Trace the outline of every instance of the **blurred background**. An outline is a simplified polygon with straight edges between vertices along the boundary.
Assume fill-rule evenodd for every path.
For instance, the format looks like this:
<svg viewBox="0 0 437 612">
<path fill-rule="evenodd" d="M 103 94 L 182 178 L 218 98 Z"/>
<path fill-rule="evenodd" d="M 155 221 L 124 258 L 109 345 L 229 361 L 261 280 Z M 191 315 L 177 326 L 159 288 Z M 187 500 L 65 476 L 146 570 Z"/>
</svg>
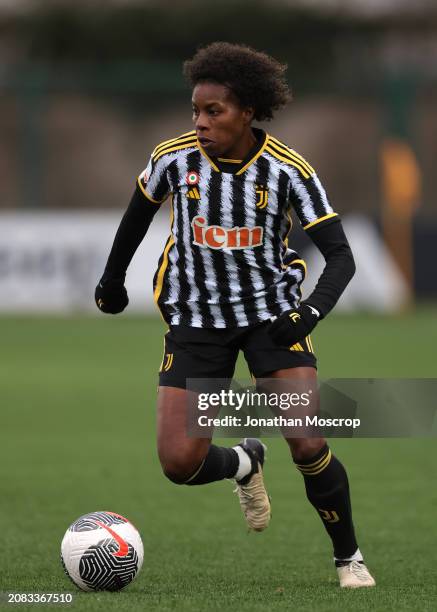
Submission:
<svg viewBox="0 0 437 612">
<path fill-rule="evenodd" d="M 314 331 L 313 337 L 321 378 L 436 377 L 437 256 L 437 5 L 435 0 L 220 0 L 150 0 L 0 0 L 0 311 L 0 513 L 3 547 L 15 552 L 0 559 L 1 590 L 53 592 L 71 590 L 59 562 L 59 544 L 67 526 L 83 513 L 106 508 L 127 516 L 143 533 L 147 561 L 141 576 L 121 597 L 77 598 L 76 610 L 260 610 L 338 611 L 339 607 L 330 544 L 306 501 L 301 477 L 293 467 L 284 441 L 269 438 L 266 477 L 274 505 L 273 525 L 261 539 L 248 536 L 230 482 L 204 487 L 176 487 L 163 477 L 155 449 L 157 371 L 161 363 L 164 326 L 152 302 L 152 277 L 169 231 L 169 205 L 163 204 L 127 274 L 131 306 L 119 317 L 102 316 L 94 306 L 94 287 L 101 276 L 118 223 L 154 145 L 191 129 L 191 95 L 181 76 L 182 63 L 200 45 L 217 40 L 244 42 L 285 61 L 295 101 L 265 128 L 305 156 L 317 170 L 337 211 L 341 214 L 356 257 L 357 273 L 334 313 Z M 332 446 L 350 473 L 356 525 L 367 561 L 379 584 L 373 592 L 341 599 L 345 610 L 436 610 L 435 571 L 437 560 L 435 511 L 437 506 L 435 437 L 403 440 L 332 440 Z M 296 223 L 291 239 L 310 264 L 303 290 L 310 292 L 323 263 Z M 236 370 L 240 380 L 249 376 L 241 359 Z"/>
<path fill-rule="evenodd" d="M 246 43 L 271 54 L 289 65 L 288 76 L 295 101 L 265 128 L 304 155 L 317 170 L 336 209 L 343 217 L 357 260 L 358 272 L 338 308 L 348 310 L 405 311 L 419 302 L 436 300 L 437 182 L 437 4 L 432 0 L 285 0 L 161 1 L 0 0 L 0 308 L 5 311 L 71 312 L 94 309 L 92 291 L 101 274 L 116 228 L 133 190 L 136 178 L 156 143 L 191 129 L 190 93 L 181 74 L 181 65 L 199 46 L 215 40 Z M 154 311 L 151 287 L 153 272 L 169 231 L 169 206 L 164 204 L 130 269 L 127 282 L 131 297 L 131 311 Z M 293 239 L 310 263 L 309 291 L 321 270 L 322 260 L 308 245 L 295 223 Z"/>
</svg>

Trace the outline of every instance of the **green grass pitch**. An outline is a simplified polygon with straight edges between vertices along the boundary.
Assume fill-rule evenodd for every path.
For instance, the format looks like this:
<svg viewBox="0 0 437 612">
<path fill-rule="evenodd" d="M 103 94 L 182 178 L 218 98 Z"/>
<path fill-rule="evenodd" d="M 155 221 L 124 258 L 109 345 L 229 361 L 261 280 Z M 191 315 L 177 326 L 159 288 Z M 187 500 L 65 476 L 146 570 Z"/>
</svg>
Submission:
<svg viewBox="0 0 437 612">
<path fill-rule="evenodd" d="M 331 445 L 349 471 L 358 541 L 377 582 L 376 589 L 345 592 L 338 589 L 330 545 L 318 518 L 306 500 L 301 477 L 292 466 L 286 446 L 281 439 L 270 439 L 265 474 L 273 505 L 273 519 L 266 533 L 248 534 L 230 482 L 225 481 L 204 487 L 188 488 L 173 486 L 161 474 L 155 450 L 156 373 L 161 360 L 163 323 L 157 318 L 95 316 L 91 317 L 56 318 L 0 317 L 1 358 L 0 371 L 1 424 L 0 428 L 1 520 L 0 591 L 75 592 L 74 610 L 126 611 L 207 610 L 245 611 L 286 610 L 306 611 L 437 610 L 437 456 L 435 439 L 331 440 Z M 322 376 L 436 377 L 437 310 L 431 307 L 398 317 L 358 316 L 332 316 L 315 331 L 314 340 Z M 59 559 L 60 541 L 67 526 L 81 514 L 105 508 L 128 516 L 141 532 L 145 549 L 144 567 L 136 581 L 122 593 L 79 593 L 65 577 Z M 246 376 L 243 362 L 239 364 L 240 375 Z"/>
</svg>

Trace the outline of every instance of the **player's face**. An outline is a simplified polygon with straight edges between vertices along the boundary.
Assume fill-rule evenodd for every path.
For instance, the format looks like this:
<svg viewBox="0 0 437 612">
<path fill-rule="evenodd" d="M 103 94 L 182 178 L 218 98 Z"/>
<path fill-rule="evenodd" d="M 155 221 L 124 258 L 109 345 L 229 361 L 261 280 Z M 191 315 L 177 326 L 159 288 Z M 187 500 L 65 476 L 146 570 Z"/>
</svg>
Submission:
<svg viewBox="0 0 437 612">
<path fill-rule="evenodd" d="M 193 91 L 192 98 L 193 118 L 199 142 L 208 154 L 214 156 L 224 156 L 230 158 L 244 158 L 255 141 L 250 126 L 253 115 L 253 109 L 241 107 L 236 97 L 228 87 L 216 83 L 204 82 L 196 85 Z"/>
</svg>

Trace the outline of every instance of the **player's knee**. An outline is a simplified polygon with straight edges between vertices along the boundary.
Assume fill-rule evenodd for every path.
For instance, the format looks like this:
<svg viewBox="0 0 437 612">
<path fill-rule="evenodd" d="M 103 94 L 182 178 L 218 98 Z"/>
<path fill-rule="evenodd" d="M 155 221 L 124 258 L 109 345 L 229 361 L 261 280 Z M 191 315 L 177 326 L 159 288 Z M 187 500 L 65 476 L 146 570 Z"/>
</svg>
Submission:
<svg viewBox="0 0 437 612">
<path fill-rule="evenodd" d="M 326 441 L 322 438 L 302 438 L 300 439 L 291 439 L 287 440 L 288 444 L 289 444 L 292 455 L 295 462 L 304 461 L 308 460 L 315 456 L 326 443 Z"/>
<path fill-rule="evenodd" d="M 193 475 L 199 466 L 189 457 L 173 456 L 169 456 L 165 457 L 160 457 L 160 460 L 163 473 L 171 482 L 182 485 Z"/>
</svg>

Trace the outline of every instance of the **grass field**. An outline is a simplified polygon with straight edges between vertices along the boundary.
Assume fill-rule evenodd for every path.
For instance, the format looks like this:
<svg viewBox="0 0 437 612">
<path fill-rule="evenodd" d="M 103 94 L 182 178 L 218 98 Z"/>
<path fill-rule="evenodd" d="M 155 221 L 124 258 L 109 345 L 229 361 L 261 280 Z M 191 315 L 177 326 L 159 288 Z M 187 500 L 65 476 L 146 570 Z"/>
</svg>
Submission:
<svg viewBox="0 0 437 612">
<path fill-rule="evenodd" d="M 273 501 L 272 525 L 264 534 L 248 534 L 230 483 L 226 481 L 205 487 L 175 487 L 162 476 L 155 451 L 155 418 L 156 372 L 161 359 L 163 326 L 159 319 L 99 316 L 95 318 L 0 318 L 1 357 L 0 378 L 1 426 L 0 430 L 1 522 L 0 591 L 43 592 L 73 591 L 75 610 L 129 611 L 206 610 L 246 611 L 253 610 L 339 611 L 437 610 L 437 459 L 435 439 L 333 440 L 330 444 L 349 470 L 358 540 L 378 583 L 376 589 L 342 593 L 337 586 L 330 545 L 317 516 L 305 499 L 302 478 L 291 465 L 285 444 L 280 439 L 270 439 L 265 476 Z M 436 377 L 437 310 L 428 307 L 414 314 L 390 318 L 369 316 L 332 316 L 313 334 L 322 376 Z M 59 544 L 67 526 L 81 514 L 105 508 L 128 516 L 142 532 L 146 558 L 140 577 L 123 592 L 114 594 L 78 593 L 66 578 L 59 562 Z M 238 372 L 246 374 L 242 363 Z"/>
</svg>

